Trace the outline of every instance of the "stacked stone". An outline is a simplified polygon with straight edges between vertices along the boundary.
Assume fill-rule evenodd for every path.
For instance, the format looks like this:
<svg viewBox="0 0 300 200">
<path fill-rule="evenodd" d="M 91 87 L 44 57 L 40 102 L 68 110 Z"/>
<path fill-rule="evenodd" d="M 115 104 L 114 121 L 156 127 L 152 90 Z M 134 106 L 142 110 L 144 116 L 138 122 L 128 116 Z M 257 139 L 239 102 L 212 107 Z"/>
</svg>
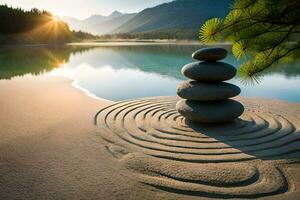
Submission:
<svg viewBox="0 0 300 200">
<path fill-rule="evenodd" d="M 193 53 L 192 57 L 201 62 L 196 62 L 185 65 L 182 69 L 183 75 L 192 80 L 189 80 L 182 83 L 177 87 L 177 95 L 184 99 L 178 102 L 176 106 L 177 111 L 187 119 L 193 121 L 204 123 L 220 123 L 232 121 L 240 116 L 244 112 L 244 108 L 242 104 L 229 98 L 239 95 L 241 91 L 239 87 L 229 83 L 223 82 L 232 78 L 236 75 L 236 69 L 232 66 L 223 62 L 218 62 L 227 56 L 227 51 L 222 48 L 203 48 Z"/>
</svg>

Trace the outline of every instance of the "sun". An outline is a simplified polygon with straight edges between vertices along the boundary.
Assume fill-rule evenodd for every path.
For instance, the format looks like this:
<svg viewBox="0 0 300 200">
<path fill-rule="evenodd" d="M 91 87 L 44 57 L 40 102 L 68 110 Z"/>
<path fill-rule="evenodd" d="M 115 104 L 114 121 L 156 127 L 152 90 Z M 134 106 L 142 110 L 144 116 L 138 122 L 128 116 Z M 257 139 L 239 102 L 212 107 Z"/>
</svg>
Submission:
<svg viewBox="0 0 300 200">
<path fill-rule="evenodd" d="M 58 23 L 60 21 L 59 17 L 55 16 L 53 16 L 52 15 L 51 20 L 53 23 Z"/>
</svg>

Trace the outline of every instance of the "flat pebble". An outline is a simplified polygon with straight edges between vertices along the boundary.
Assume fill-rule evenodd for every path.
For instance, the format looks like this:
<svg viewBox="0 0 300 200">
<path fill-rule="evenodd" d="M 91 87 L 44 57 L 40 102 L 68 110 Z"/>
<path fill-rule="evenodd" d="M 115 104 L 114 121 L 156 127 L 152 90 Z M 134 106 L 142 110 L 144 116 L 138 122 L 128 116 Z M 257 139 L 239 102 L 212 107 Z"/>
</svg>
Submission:
<svg viewBox="0 0 300 200">
<path fill-rule="evenodd" d="M 195 81 L 190 80 L 180 83 L 177 87 L 177 95 L 184 99 L 196 100 L 201 101 L 209 101 L 222 100 L 233 97 L 239 95 L 241 91 L 239 87 L 232 84 L 223 82 L 219 83 L 210 83 Z"/>
<path fill-rule="evenodd" d="M 182 69 L 182 74 L 188 78 L 195 80 L 203 81 L 208 82 L 219 82 L 228 80 L 232 78 L 236 75 L 237 70 L 233 66 L 226 63 L 220 62 L 195 62 L 185 65 Z"/>
<path fill-rule="evenodd" d="M 189 100 L 181 100 L 176 104 L 176 108 L 179 113 L 187 119 L 189 120 L 198 122 L 203 123 L 221 123 L 228 122 L 232 121 L 240 116 L 244 112 L 244 108 L 242 104 L 238 102 L 231 99 L 227 99 L 227 100 L 220 101 L 204 102 Z"/>
<path fill-rule="evenodd" d="M 192 58 L 193 58 L 200 61 L 216 61 L 224 59 L 227 55 L 227 50 L 226 50 L 222 48 L 217 47 L 214 47 L 210 48 L 203 48 L 198 50 L 192 54 Z"/>
</svg>

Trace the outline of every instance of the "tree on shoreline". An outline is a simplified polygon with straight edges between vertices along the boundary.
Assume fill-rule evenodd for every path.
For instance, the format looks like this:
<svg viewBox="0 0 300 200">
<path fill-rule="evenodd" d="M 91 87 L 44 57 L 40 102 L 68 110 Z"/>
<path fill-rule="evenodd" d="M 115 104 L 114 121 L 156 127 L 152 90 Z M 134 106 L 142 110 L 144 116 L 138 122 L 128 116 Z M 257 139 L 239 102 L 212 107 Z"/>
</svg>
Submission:
<svg viewBox="0 0 300 200">
<path fill-rule="evenodd" d="M 295 56 L 296 51 L 300 49 L 300 14 L 300 1 L 272 0 L 235 0 L 231 10 L 227 16 L 223 19 L 217 18 L 210 19 L 204 23 L 200 30 L 200 40 L 205 43 L 210 43 L 227 40 L 233 43 L 232 50 L 235 57 L 239 59 L 244 59 L 245 61 L 241 66 L 239 70 L 239 75 L 244 78 L 250 78 L 253 80 L 258 81 L 258 77 L 267 69 L 281 62 L 291 62 Z"/>
<path fill-rule="evenodd" d="M 75 41 L 90 40 L 98 38 L 91 34 L 80 31 L 71 31 L 68 25 L 63 21 L 54 16 L 50 12 L 38 10 L 39 9 L 34 8 L 28 11 L 19 8 L 15 8 L 4 5 L 0 5 L 0 44 L 13 43 L 40 43 L 57 44 Z"/>
<path fill-rule="evenodd" d="M 0 5 L 0 33 L 7 38 L 5 40 L 10 40 L 18 42 L 24 42 L 31 41 L 35 43 L 58 43 L 69 42 L 72 38 L 72 33 L 69 28 L 67 24 L 62 21 L 58 19 L 49 12 L 45 11 L 41 11 L 35 8 L 28 11 L 23 10 L 19 8 L 13 8 L 6 5 Z"/>
</svg>

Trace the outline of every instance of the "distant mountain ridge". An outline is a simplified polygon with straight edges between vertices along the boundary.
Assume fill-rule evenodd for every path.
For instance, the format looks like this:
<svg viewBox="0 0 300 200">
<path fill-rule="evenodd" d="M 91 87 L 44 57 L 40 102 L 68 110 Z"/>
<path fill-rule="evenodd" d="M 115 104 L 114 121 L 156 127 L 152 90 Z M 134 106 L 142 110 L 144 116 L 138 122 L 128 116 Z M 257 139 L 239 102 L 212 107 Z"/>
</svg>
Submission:
<svg viewBox="0 0 300 200">
<path fill-rule="evenodd" d="M 193 29 L 198 31 L 201 25 L 207 20 L 214 17 L 224 17 L 229 11 L 230 5 L 232 2 L 232 0 L 177 0 L 169 3 L 165 3 L 152 8 L 148 8 L 139 13 L 133 18 L 119 27 L 112 32 L 117 33 L 134 33 L 152 31 L 158 31 L 174 29 Z"/>
<path fill-rule="evenodd" d="M 94 15 L 84 20 L 77 20 L 73 18 L 63 18 L 70 26 L 76 30 L 82 29 L 81 30 L 100 35 L 107 34 L 137 34 L 145 36 L 149 36 L 158 37 L 164 35 L 169 38 L 176 37 L 191 39 L 197 39 L 200 27 L 208 19 L 216 17 L 225 17 L 230 10 L 230 6 L 233 0 L 175 0 L 168 3 L 164 3 L 151 8 L 147 8 L 136 14 L 124 14 L 117 11 L 108 16 Z"/>
<path fill-rule="evenodd" d="M 93 15 L 86 19 L 82 20 L 77 19 L 72 17 L 61 17 L 61 19 L 68 23 L 71 28 L 72 29 L 77 31 L 80 30 L 88 32 L 94 34 L 98 35 L 105 34 L 109 33 L 115 29 L 128 21 L 133 18 L 136 14 L 137 13 L 122 13 L 118 11 L 114 11 L 114 12 L 107 16 L 99 15 Z"/>
</svg>

